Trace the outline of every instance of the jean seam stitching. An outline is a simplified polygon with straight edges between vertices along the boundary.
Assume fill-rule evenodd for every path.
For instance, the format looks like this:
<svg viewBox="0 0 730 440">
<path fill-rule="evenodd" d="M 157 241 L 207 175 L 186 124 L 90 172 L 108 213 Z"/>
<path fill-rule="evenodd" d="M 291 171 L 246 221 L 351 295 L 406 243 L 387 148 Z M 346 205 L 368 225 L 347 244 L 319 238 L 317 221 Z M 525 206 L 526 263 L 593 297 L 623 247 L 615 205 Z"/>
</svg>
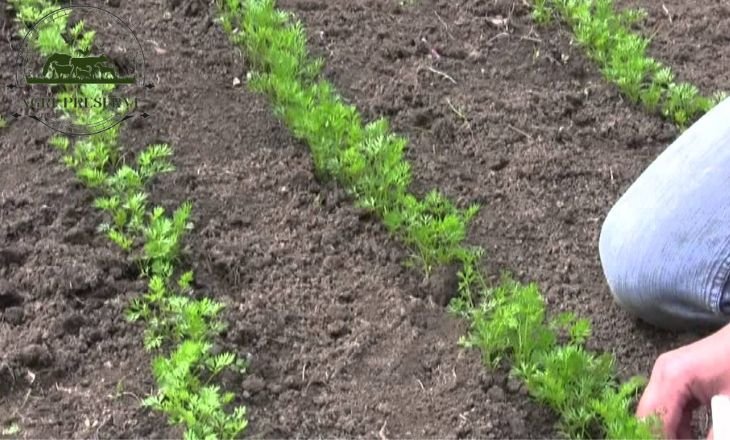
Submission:
<svg viewBox="0 0 730 440">
<path fill-rule="evenodd" d="M 721 309 L 720 301 L 721 301 L 723 294 L 723 289 L 730 276 L 730 241 L 728 241 L 722 251 L 725 256 L 712 281 L 709 299 L 709 307 L 714 314 L 724 314 Z"/>
</svg>

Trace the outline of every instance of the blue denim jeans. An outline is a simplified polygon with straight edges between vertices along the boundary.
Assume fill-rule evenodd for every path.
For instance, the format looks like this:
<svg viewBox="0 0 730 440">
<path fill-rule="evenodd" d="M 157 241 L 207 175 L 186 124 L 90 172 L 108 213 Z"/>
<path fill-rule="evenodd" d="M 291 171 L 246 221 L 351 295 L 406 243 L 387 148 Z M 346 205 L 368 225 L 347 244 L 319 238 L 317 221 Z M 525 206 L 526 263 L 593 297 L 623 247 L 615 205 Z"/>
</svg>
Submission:
<svg viewBox="0 0 730 440">
<path fill-rule="evenodd" d="M 686 131 L 651 164 L 610 210 L 602 227 L 599 243 L 600 259 L 611 291 L 619 304 L 642 319 L 660 327 L 679 330 L 718 326 L 730 322 L 730 138 L 730 98 L 717 106 Z"/>
</svg>

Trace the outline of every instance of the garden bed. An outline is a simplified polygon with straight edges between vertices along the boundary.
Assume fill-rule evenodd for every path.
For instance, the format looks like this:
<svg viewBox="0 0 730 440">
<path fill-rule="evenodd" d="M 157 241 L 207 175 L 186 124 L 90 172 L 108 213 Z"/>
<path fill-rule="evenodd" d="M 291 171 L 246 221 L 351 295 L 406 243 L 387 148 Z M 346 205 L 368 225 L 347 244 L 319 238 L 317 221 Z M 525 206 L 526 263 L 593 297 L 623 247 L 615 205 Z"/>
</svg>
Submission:
<svg viewBox="0 0 730 440">
<path fill-rule="evenodd" d="M 730 27 L 730 8 L 727 4 L 708 2 L 696 2 L 692 3 L 675 0 L 656 2 L 629 0 L 621 0 L 616 3 L 622 7 L 642 7 L 650 14 L 641 28 L 643 35 L 655 35 L 649 50 L 651 55 L 671 66 L 681 78 L 698 86 L 704 93 L 709 94 L 719 90 L 727 90 L 730 82 L 730 72 L 726 67 L 730 61 L 730 49 L 727 44 Z"/>
<path fill-rule="evenodd" d="M 485 371 L 478 353 L 456 346 L 466 326 L 443 308 L 456 290 L 455 272 L 440 270 L 425 282 L 419 271 L 402 266 L 408 253 L 378 222 L 354 207 L 340 189 L 316 181 L 307 147 L 293 139 L 272 115 L 267 102 L 233 81 L 246 79 L 246 63 L 214 21 L 216 10 L 202 1 L 132 1 L 110 8 L 135 29 L 147 55 L 148 71 L 156 85 L 142 105 L 153 117 L 124 125 L 121 144 L 136 148 L 157 141 L 170 143 L 178 171 L 160 180 L 150 193 L 165 207 L 193 201 L 195 230 L 188 237 L 187 260 L 197 272 L 197 290 L 228 304 L 225 347 L 250 358 L 250 371 L 243 381 L 227 377 L 227 385 L 249 409 L 249 435 L 269 438 L 328 436 L 554 438 L 554 415 L 531 401 L 522 387 L 501 371 Z M 628 103 L 602 77 L 560 26 L 536 27 L 522 2 L 366 1 L 285 0 L 279 6 L 294 12 L 305 22 L 313 51 L 326 59 L 326 75 L 368 120 L 384 114 L 397 132 L 407 135 L 417 193 L 436 187 L 463 206 L 476 201 L 484 207 L 471 226 L 469 242 L 485 247 L 488 274 L 512 271 L 519 280 L 539 282 L 552 312 L 574 311 L 594 321 L 591 349 L 616 353 L 620 375 L 647 374 L 656 355 L 688 338 L 657 331 L 633 320 L 613 304 L 600 269 L 596 244 L 601 222 L 614 201 L 678 132 L 671 124 Z M 133 264 L 94 231 L 101 216 L 90 207 L 91 196 L 73 178 L 46 144 L 51 133 L 31 119 L 21 119 L 0 130 L 0 281 L 0 410 L 3 426 L 16 423 L 25 437 L 180 437 L 159 415 L 140 408 L 138 399 L 154 389 L 147 355 L 141 347 L 141 328 L 123 320 L 122 310 L 143 289 Z M 710 93 L 725 84 L 722 59 L 707 56 L 723 44 L 675 29 L 705 19 L 676 2 L 672 24 L 659 8 L 650 10 L 658 41 L 653 54 Z M 4 17 L 0 62 L 12 66 L 10 18 Z M 668 45 L 683 36 L 707 50 L 672 52 Z M 9 83 L 14 73 L 9 67 L 0 74 Z M 2 96 L 3 111 L 12 104 Z"/>
</svg>

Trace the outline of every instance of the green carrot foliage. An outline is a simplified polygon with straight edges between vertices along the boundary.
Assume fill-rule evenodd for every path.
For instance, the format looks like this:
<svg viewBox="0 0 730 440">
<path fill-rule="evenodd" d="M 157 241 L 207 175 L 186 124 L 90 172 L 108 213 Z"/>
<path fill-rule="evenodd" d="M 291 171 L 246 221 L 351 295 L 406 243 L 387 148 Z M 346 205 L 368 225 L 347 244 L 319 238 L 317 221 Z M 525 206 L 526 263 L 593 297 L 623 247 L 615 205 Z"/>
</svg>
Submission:
<svg viewBox="0 0 730 440">
<path fill-rule="evenodd" d="M 702 96 L 696 86 L 688 83 L 676 83 L 671 69 L 647 54 L 650 39 L 634 33 L 632 26 L 642 21 L 647 16 L 643 9 L 630 9 L 619 12 L 615 8 L 613 0 L 533 0 L 533 17 L 538 23 L 545 24 L 555 17 L 569 24 L 578 43 L 585 48 L 588 54 L 598 65 L 607 80 L 613 83 L 634 103 L 644 105 L 650 112 L 658 112 L 681 128 L 685 128 L 725 98 L 726 93 L 718 93 L 710 97 Z"/>
<path fill-rule="evenodd" d="M 409 191 L 412 170 L 404 158 L 406 139 L 391 133 L 384 118 L 365 124 L 356 109 L 337 94 L 333 86 L 321 78 L 322 60 L 311 58 L 306 49 L 306 35 L 301 24 L 291 14 L 277 9 L 273 0 L 220 0 L 221 24 L 234 43 L 242 47 L 250 64 L 248 83 L 250 88 L 269 97 L 275 114 L 288 126 L 296 137 L 305 141 L 310 148 L 315 169 L 320 179 L 333 179 L 345 187 L 358 205 L 380 217 L 388 229 L 413 250 L 411 262 L 418 262 L 427 274 L 436 266 L 458 262 L 462 267 L 459 276 L 459 295 L 451 304 L 451 311 L 469 320 L 471 332 L 460 341 L 466 346 L 480 348 L 488 365 L 506 362 L 513 365 L 513 374 L 522 379 L 533 397 L 553 407 L 560 416 L 562 433 L 574 439 L 601 435 L 611 438 L 652 438 L 653 423 L 637 421 L 629 410 L 641 385 L 639 378 L 620 385 L 615 377 L 613 356 L 592 354 L 583 347 L 591 332 L 589 321 L 567 314 L 548 319 L 543 298 L 535 285 L 524 286 L 507 278 L 495 287 L 488 287 L 480 270 L 483 248 L 465 246 L 469 222 L 479 213 L 477 205 L 459 209 L 441 193 L 433 191 L 421 198 Z"/>
<path fill-rule="evenodd" d="M 49 144 L 62 154 L 62 160 L 96 196 L 94 206 L 106 214 L 106 220 L 98 229 L 121 249 L 137 256 L 142 274 L 149 279 L 148 292 L 132 302 L 125 314 L 128 320 L 145 322 L 144 347 L 155 354 L 153 372 L 159 389 L 144 400 L 144 404 L 167 414 L 170 423 L 185 426 L 185 439 L 237 439 L 247 426 L 246 409 L 241 406 L 232 408 L 234 394 L 222 391 L 210 382 L 225 369 L 230 367 L 242 373 L 246 364 L 231 353 L 212 354 L 211 349 L 213 341 L 227 327 L 219 316 L 225 305 L 207 298 L 192 299 L 193 272 L 185 272 L 175 280 L 174 276 L 180 272 L 180 258 L 184 248 L 185 233 L 191 229 L 192 204 L 184 203 L 169 215 L 163 207 L 150 205 L 147 188 L 154 179 L 175 169 L 171 161 L 174 151 L 166 144 L 152 144 L 139 153 L 135 161 L 126 163 L 118 142 L 119 125 L 103 132 L 73 140 L 58 134 L 50 138 Z M 62 53 L 80 56 L 90 53 L 94 46 L 95 31 L 87 29 L 83 20 L 68 29 L 69 11 L 55 15 L 57 19 L 44 21 L 37 28 L 38 38 L 31 43 L 43 55 Z M 58 9 L 55 0 L 10 0 L 16 12 L 16 20 L 23 25 L 33 25 L 42 17 Z M 81 125 L 95 120 L 112 118 L 114 112 L 122 109 L 86 108 L 60 111 L 68 118 Z M 73 92 L 89 98 L 100 97 L 114 89 L 112 84 L 83 84 L 75 92 L 67 89 L 59 93 L 57 99 L 71 98 Z"/>
<path fill-rule="evenodd" d="M 410 165 L 403 159 L 407 140 L 391 133 L 387 122 L 383 118 L 364 125 L 355 106 L 345 103 L 329 82 L 319 79 L 323 62 L 309 55 L 306 45 L 306 35 L 302 26 L 291 14 L 276 9 L 273 1 L 226 0 L 221 2 L 221 23 L 233 41 L 245 49 L 253 68 L 249 75 L 248 84 L 254 90 L 269 96 L 275 112 L 289 127 L 296 137 L 305 141 L 310 147 L 317 176 L 322 179 L 333 179 L 342 184 L 355 199 L 357 205 L 378 215 L 392 232 L 402 237 L 413 251 L 411 261 L 421 266 L 427 274 L 436 266 L 456 262 L 465 255 L 473 251 L 462 246 L 469 222 L 479 210 L 475 205 L 464 210 L 455 207 L 449 199 L 434 190 L 422 199 L 410 193 L 411 175 Z"/>
</svg>

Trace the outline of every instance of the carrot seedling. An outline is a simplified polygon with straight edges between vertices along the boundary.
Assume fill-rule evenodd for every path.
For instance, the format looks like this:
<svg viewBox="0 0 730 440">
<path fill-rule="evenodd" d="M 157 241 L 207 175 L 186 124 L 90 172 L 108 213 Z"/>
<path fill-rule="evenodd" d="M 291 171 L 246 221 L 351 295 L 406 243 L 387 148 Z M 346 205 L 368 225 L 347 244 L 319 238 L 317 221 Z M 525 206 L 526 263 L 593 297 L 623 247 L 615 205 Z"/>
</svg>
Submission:
<svg viewBox="0 0 730 440">
<path fill-rule="evenodd" d="M 233 394 L 222 391 L 210 381 L 227 368 L 241 372 L 246 363 L 231 353 L 212 354 L 210 349 L 214 340 L 225 328 L 225 323 L 218 317 L 224 305 L 207 298 L 191 300 L 193 273 L 187 271 L 174 283 L 173 276 L 178 273 L 185 233 L 193 227 L 190 221 L 192 204 L 184 203 L 170 215 L 162 207 L 149 205 L 147 188 L 152 180 L 162 174 L 174 171 L 171 148 L 164 144 L 149 145 L 133 162 L 125 163 L 118 144 L 119 125 L 105 131 L 71 141 L 67 136 L 55 135 L 48 142 L 62 154 L 62 160 L 96 196 L 94 206 L 105 213 L 108 220 L 97 228 L 120 248 L 138 257 L 141 273 L 149 278 L 148 293 L 133 301 L 126 313 L 127 320 L 145 322 L 144 347 L 157 354 L 152 368 L 159 389 L 144 401 L 147 406 L 166 413 L 171 423 L 186 426 L 186 439 L 238 438 L 247 426 L 246 412 L 244 407 L 231 408 Z M 32 46 L 43 55 L 54 53 L 78 55 L 88 54 L 93 47 L 96 34 L 81 21 L 68 30 L 68 14 L 59 14 L 56 20 L 42 22 Z M 53 0 L 10 0 L 19 22 L 30 25 L 59 8 Z M 72 108 L 68 110 L 58 109 L 68 118 L 81 125 L 113 116 L 114 109 L 94 108 L 82 110 Z M 74 92 L 83 97 L 94 99 L 112 91 L 114 86 L 109 84 L 83 84 Z M 67 89 L 58 94 L 59 99 L 72 99 L 71 92 Z"/>
<path fill-rule="evenodd" d="M 233 42 L 243 48 L 251 65 L 249 87 L 268 96 L 276 113 L 297 137 L 309 145 L 318 178 L 336 180 L 348 190 L 357 205 L 376 214 L 390 230 L 413 250 L 412 262 L 416 261 L 427 273 L 438 265 L 457 263 L 462 266 L 459 276 L 459 295 L 451 304 L 451 310 L 469 321 L 470 333 L 461 340 L 464 345 L 481 349 L 486 363 L 508 362 L 513 365 L 513 374 L 523 379 L 534 397 L 552 407 L 560 414 L 562 432 L 569 437 L 622 434 L 630 438 L 651 438 L 648 425 L 635 419 L 629 410 L 640 380 L 618 385 L 613 367 L 613 355 L 589 353 L 583 346 L 591 333 L 588 321 L 565 314 L 552 321 L 547 317 L 544 299 L 535 285 L 522 285 L 507 278 L 495 287 L 489 288 L 480 269 L 482 249 L 465 246 L 468 224 L 479 211 L 477 206 L 460 209 L 438 191 L 431 191 L 423 198 L 410 193 L 411 168 L 404 158 L 405 139 L 391 133 L 384 118 L 364 125 L 354 105 L 345 104 L 330 84 L 320 78 L 321 60 L 310 60 L 306 47 L 306 37 L 300 23 L 290 14 L 276 9 L 274 0 L 220 0 L 221 24 Z M 576 13 L 585 15 L 590 12 L 581 1 L 565 0 Z M 587 33 L 586 37 L 608 45 L 601 36 Z M 544 12 L 553 4 L 546 0 Z M 569 342 L 560 343 L 565 333 Z"/>
<path fill-rule="evenodd" d="M 647 50 L 651 40 L 633 32 L 630 27 L 646 18 L 646 12 L 641 9 L 631 9 L 620 12 L 616 10 L 613 0 L 533 0 L 533 17 L 536 22 L 543 24 L 556 17 L 568 24 L 580 45 L 584 47 L 589 57 L 596 61 L 603 75 L 634 103 L 644 105 L 649 111 L 657 112 L 683 129 L 712 108 L 724 98 L 725 94 L 717 94 L 712 97 L 703 97 L 694 85 L 686 83 L 676 83 L 671 69 L 648 55 Z"/>
</svg>

